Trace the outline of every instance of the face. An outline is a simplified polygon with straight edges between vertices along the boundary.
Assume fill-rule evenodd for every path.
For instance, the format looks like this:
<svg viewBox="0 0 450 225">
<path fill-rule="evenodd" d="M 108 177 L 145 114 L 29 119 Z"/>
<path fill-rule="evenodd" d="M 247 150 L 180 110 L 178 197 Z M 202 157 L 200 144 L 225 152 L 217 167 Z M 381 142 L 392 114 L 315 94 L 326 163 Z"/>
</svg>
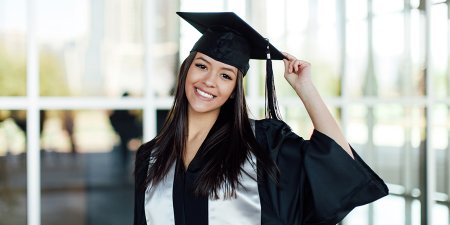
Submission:
<svg viewBox="0 0 450 225">
<path fill-rule="evenodd" d="M 189 112 L 206 113 L 216 113 L 220 112 L 220 107 L 229 99 L 233 92 L 236 85 L 238 71 L 235 67 L 215 60 L 202 53 L 197 53 L 188 71 L 185 84 L 185 91 L 187 99 L 189 103 Z"/>
</svg>

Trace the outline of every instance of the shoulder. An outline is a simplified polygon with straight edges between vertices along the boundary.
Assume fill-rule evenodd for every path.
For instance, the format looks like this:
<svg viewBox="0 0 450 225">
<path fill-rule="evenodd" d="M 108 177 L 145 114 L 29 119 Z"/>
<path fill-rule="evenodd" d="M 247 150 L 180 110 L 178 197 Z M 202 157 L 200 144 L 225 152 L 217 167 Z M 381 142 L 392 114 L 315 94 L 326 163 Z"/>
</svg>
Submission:
<svg viewBox="0 0 450 225">
<path fill-rule="evenodd" d="M 146 169 L 148 166 L 151 153 L 156 143 L 155 139 L 152 140 L 144 143 L 138 148 L 138 149 L 136 153 L 135 164 L 135 172 L 141 172 L 146 171 Z"/>
<path fill-rule="evenodd" d="M 288 124 L 287 125 L 284 121 L 275 119 L 264 119 L 260 120 L 255 120 L 255 127 L 258 132 L 262 132 L 260 131 L 267 132 L 283 132 L 283 133 L 292 131 Z"/>
<path fill-rule="evenodd" d="M 151 150 L 155 147 L 156 143 L 156 140 L 154 139 L 151 140 L 142 144 L 141 145 L 137 150 L 137 156 L 151 152 Z"/>
<path fill-rule="evenodd" d="M 272 149 L 277 149 L 283 146 L 290 145 L 299 145 L 303 144 L 304 139 L 299 136 L 293 132 L 289 126 L 285 122 L 281 120 L 271 119 L 264 119 L 260 120 L 255 120 L 255 135 L 258 142 L 263 146 L 268 146 Z"/>
</svg>

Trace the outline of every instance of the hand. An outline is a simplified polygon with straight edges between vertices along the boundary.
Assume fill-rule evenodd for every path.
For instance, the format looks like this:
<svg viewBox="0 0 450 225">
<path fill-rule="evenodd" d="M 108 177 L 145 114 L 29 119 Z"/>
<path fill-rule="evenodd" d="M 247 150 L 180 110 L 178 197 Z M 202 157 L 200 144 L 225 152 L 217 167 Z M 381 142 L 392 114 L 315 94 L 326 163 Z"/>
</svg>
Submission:
<svg viewBox="0 0 450 225">
<path fill-rule="evenodd" d="M 311 82 L 311 65 L 309 62 L 301 60 L 296 59 L 295 57 L 287 53 L 283 52 L 283 55 L 288 59 L 283 59 L 283 60 L 285 67 L 285 75 L 284 73 L 285 78 L 289 83 L 296 91 L 300 91 L 301 87 L 305 84 L 310 84 Z"/>
</svg>

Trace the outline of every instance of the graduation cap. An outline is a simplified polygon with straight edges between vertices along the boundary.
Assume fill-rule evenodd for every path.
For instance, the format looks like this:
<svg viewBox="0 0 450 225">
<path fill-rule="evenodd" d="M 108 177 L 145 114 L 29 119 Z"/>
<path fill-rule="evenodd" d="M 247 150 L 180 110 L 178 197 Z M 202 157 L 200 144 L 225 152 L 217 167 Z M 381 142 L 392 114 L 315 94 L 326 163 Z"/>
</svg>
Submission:
<svg viewBox="0 0 450 225">
<path fill-rule="evenodd" d="M 276 98 L 271 59 L 280 60 L 285 58 L 283 54 L 278 50 L 265 38 L 239 17 L 234 12 L 177 12 L 178 15 L 189 23 L 203 34 L 193 47 L 191 51 L 201 52 L 218 61 L 234 66 L 245 75 L 249 68 L 249 59 L 259 59 L 266 60 L 266 104 L 268 104 L 268 109 L 266 106 L 266 117 L 280 119 Z"/>
</svg>

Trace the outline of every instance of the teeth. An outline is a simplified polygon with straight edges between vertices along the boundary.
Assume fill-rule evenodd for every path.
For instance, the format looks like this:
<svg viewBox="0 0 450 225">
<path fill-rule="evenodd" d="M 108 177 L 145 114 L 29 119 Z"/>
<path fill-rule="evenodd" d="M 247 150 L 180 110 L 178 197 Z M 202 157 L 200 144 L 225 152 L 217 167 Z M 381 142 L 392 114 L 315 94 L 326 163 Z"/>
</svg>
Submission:
<svg viewBox="0 0 450 225">
<path fill-rule="evenodd" d="M 207 98 L 211 98 L 211 100 L 214 96 L 205 92 L 204 92 L 197 88 L 198 89 L 196 89 L 198 93 L 202 96 Z"/>
</svg>

